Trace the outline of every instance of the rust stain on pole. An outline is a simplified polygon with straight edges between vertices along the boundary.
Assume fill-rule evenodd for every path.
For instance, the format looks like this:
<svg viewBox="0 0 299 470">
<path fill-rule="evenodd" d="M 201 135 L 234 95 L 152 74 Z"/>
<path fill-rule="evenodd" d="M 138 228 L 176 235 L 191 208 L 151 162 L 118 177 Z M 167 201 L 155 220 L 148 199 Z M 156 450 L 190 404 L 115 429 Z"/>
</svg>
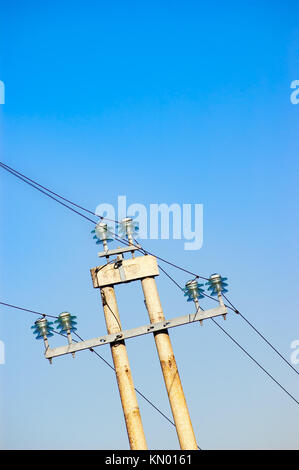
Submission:
<svg viewBox="0 0 299 470">
<path fill-rule="evenodd" d="M 142 423 L 132 376 L 126 348 L 124 340 L 111 345 L 111 351 L 114 364 L 119 391 L 124 414 L 127 431 L 131 450 L 146 450 L 147 446 Z M 117 303 L 114 288 L 111 286 L 101 288 L 101 292 L 104 312 L 108 334 L 112 334 L 121 331 L 121 326 Z"/>
<path fill-rule="evenodd" d="M 196 450 L 198 449 L 190 417 L 185 398 L 176 363 L 168 331 L 154 332 L 154 336 L 166 387 L 173 416 L 181 449 L 186 450 Z M 141 280 L 145 300 L 151 323 L 161 322 L 165 320 L 156 284 L 154 277 L 148 277 Z"/>
</svg>

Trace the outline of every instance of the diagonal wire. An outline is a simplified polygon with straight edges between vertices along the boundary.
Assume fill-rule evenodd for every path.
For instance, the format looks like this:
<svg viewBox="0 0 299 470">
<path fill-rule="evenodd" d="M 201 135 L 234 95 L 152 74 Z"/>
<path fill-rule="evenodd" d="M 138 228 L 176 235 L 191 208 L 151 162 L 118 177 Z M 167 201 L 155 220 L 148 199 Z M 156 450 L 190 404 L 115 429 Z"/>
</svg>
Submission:
<svg viewBox="0 0 299 470">
<path fill-rule="evenodd" d="M 9 307 L 23 311 L 24 311 L 35 314 L 40 315 L 44 317 L 58 318 L 59 317 L 55 316 L 39 312 L 28 309 L 27 309 L 13 305 L 7 303 L 1 302 L 0 303 L 0 304 L 5 306 Z"/>
<path fill-rule="evenodd" d="M 14 169 L 8 165 L 0 161 L 0 165 L 9 171 L 10 170 L 16 174 L 24 178 L 39 187 L 67 202 L 82 210 L 83 210 L 92 215 L 95 215 L 95 213 L 75 203 L 53 191 L 34 180 L 26 176 L 20 172 Z M 109 220 L 111 219 L 106 219 Z"/>
<path fill-rule="evenodd" d="M 295 403 L 299 405 L 299 401 L 295 400 L 297 399 L 287 391 L 265 368 L 256 360 L 239 344 L 224 328 L 220 326 L 218 322 L 215 319 L 211 318 L 214 323 L 235 343 L 258 367 L 265 373 L 283 390 Z"/>
<path fill-rule="evenodd" d="M 89 210 L 82 207 L 61 196 L 45 187 L 14 169 L 5 164 L 0 161 L 0 166 L 11 174 L 40 192 L 49 197 L 53 200 L 89 221 L 96 225 L 97 222 L 69 206 L 50 194 L 55 195 L 60 198 L 81 209 L 89 212 L 89 213 L 94 215 L 94 213 Z M 146 254 L 155 256 L 159 260 L 172 266 L 195 277 L 207 280 L 207 278 L 196 274 L 159 256 L 146 250 L 142 247 L 142 251 Z M 126 240 L 111 232 L 114 238 L 118 241 L 128 246 L 131 245 L 137 249 L 137 251 L 141 251 L 141 248 L 135 245 L 133 245 Z M 105 220 L 104 219 L 119 223 L 119 222 L 102 216 L 98 216 L 101 220 Z M 50 192 L 51 194 L 47 193 Z"/>
<path fill-rule="evenodd" d="M 134 387 L 136 392 L 149 404 L 162 416 L 171 424 L 176 427 L 175 423 L 169 418 L 149 399 L 138 389 Z M 56 318 L 58 317 L 46 314 L 29 309 L 2 302 L 0 304 L 9 307 L 23 311 L 31 313 L 40 315 L 44 317 L 46 316 L 49 317 Z M 96 351 L 92 348 L 90 348 L 90 352 L 94 353 L 97 357 L 101 359 L 107 366 L 115 372 L 115 368 L 102 356 Z M 76 331 L 74 333 L 80 341 L 85 341 Z M 53 332 L 63 337 L 67 338 L 67 336 L 55 330 Z M 77 339 L 73 339 L 74 342 L 78 343 Z M 201 450 L 201 449 L 198 445 L 198 449 Z"/>
<path fill-rule="evenodd" d="M 255 359 L 248 352 L 222 327 L 218 324 L 214 318 L 211 318 L 212 321 L 230 338 L 247 356 L 265 373 L 294 401 L 299 405 L 299 403 L 282 385 Z M 167 274 L 169 273 L 164 273 L 179 287 L 181 291 L 182 289 L 179 285 L 172 277 Z M 241 313 L 236 310 L 237 309 L 234 309 L 232 303 L 230 308 L 238 313 Z M 226 299 L 229 303 L 228 299 Z"/>
<path fill-rule="evenodd" d="M 169 418 L 150 400 L 138 389 L 134 386 L 135 391 L 162 416 L 171 424 L 175 427 L 176 427 L 175 423 Z M 115 368 L 107 361 L 96 351 L 92 348 L 90 348 L 91 353 L 92 352 L 100 358 L 105 363 L 115 372 Z M 79 336 L 75 331 L 74 334 L 83 342 L 83 338 Z M 198 445 L 197 443 L 198 450 L 202 450 Z"/>
<path fill-rule="evenodd" d="M 174 426 L 175 426 L 175 423 L 170 419 L 157 407 L 141 392 L 136 388 L 135 387 L 135 391 L 143 398 L 166 419 Z M 92 348 L 89 350 L 94 353 L 103 361 L 115 372 L 115 368 L 107 361 L 96 351 Z M 75 335 L 82 341 L 84 341 L 82 337 L 77 334 L 79 333 L 74 332 Z"/>
<path fill-rule="evenodd" d="M 270 341 L 266 339 L 266 338 L 242 313 L 237 310 L 234 306 L 224 294 L 222 294 L 223 296 L 237 314 L 242 317 L 243 320 L 261 337 L 275 352 L 294 372 L 298 375 L 299 375 L 299 373 L 279 351 L 273 345 Z"/>
<path fill-rule="evenodd" d="M 13 175 L 22 181 L 26 183 L 35 189 L 47 196 L 53 200 L 54 200 L 65 207 L 84 218 L 93 223 L 96 224 L 97 222 L 82 214 L 78 211 L 72 208 L 66 204 L 59 200 L 53 196 L 52 196 L 42 189 L 36 186 L 17 174 L 13 171 L 5 167 L 4 167 L 2 163 L 0 163 L 0 166 Z"/>
</svg>

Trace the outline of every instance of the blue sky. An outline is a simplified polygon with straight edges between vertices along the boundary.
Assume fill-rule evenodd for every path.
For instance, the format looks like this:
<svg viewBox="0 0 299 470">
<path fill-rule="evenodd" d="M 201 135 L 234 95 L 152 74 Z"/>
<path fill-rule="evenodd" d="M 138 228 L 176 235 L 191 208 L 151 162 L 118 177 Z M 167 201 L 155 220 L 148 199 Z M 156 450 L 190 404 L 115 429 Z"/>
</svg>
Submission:
<svg viewBox="0 0 299 470">
<path fill-rule="evenodd" d="M 201 250 L 185 252 L 183 240 L 146 240 L 145 248 L 206 277 L 217 271 L 229 278 L 229 298 L 289 359 L 291 342 L 299 338 L 298 300 L 296 296 L 298 274 L 298 139 L 299 105 L 290 104 L 291 82 L 299 79 L 298 2 L 180 2 L 53 2 L 49 3 L 12 1 L 2 6 L 0 78 L 6 84 L 5 104 L 0 106 L 2 161 L 93 211 L 102 202 L 116 205 L 118 195 L 126 195 L 128 203 L 204 204 L 204 240 Z M 75 357 L 58 358 L 51 367 L 43 357 L 43 345 L 35 340 L 30 329 L 36 316 L 3 308 L 0 313 L 1 339 L 5 343 L 6 363 L 0 366 L 1 394 L 1 447 L 5 449 L 128 449 L 126 433 L 114 373 L 86 350 Z M 106 333 L 99 293 L 92 286 L 89 269 L 98 264 L 97 249 L 90 236 L 91 225 L 1 170 L 1 298 L 5 302 L 56 315 L 67 309 L 78 317 L 78 331 L 85 339 Z M 203 449 L 271 448 L 298 449 L 298 407 L 281 391 L 209 321 L 202 326 L 184 326 L 170 332 L 197 439 Z M 152 337 L 143 337 L 126 342 L 135 385 L 170 417 L 170 410 Z M 298 398 L 298 377 L 275 357 L 235 314 L 229 315 L 224 327 Z M 140 398 L 139 402 L 149 448 L 179 448 L 174 428 Z M 139 284 L 116 288 L 123 328 L 141 325 L 148 322 Z M 178 316 L 193 311 L 176 288 L 161 274 L 157 281 L 166 317 Z M 183 273 L 168 269 L 182 286 L 190 278 Z M 99 352 L 111 362 L 109 349 L 103 347 Z M 54 338 L 52 344 L 61 344 L 61 339 Z"/>
</svg>

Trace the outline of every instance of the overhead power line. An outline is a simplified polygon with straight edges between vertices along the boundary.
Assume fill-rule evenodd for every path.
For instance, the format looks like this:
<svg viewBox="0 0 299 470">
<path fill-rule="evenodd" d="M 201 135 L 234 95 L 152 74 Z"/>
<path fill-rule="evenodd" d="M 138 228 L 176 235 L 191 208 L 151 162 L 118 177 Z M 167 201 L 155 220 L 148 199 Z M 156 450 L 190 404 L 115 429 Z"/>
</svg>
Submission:
<svg viewBox="0 0 299 470">
<path fill-rule="evenodd" d="M 58 318 L 59 317 L 55 316 L 39 312 L 28 309 L 27 309 L 17 306 L 2 302 L 0 302 L 0 304 L 5 306 L 9 307 L 23 311 L 35 314 L 40 315 L 44 317 Z"/>
<path fill-rule="evenodd" d="M 158 407 L 138 389 L 135 387 L 135 391 L 149 404 L 162 416 L 171 424 L 175 427 L 175 423 L 162 412 L 159 407 Z M 20 310 L 26 312 L 40 315 L 44 317 L 57 318 L 59 317 L 39 312 L 10 304 L 2 302 L 0 304 L 8 307 Z M 108 367 L 115 371 L 115 369 L 112 364 L 111 364 L 93 348 L 90 348 L 90 351 L 103 361 Z M 75 331 L 74 333 L 81 342 L 85 340 Z M 54 333 L 67 338 L 67 336 L 59 332 L 54 330 Z M 74 342 L 78 342 L 77 340 L 73 339 Z M 200 447 L 199 448 L 201 451 Z"/>
<path fill-rule="evenodd" d="M 5 164 L 0 162 L 0 166 L 14 176 L 55 201 L 94 224 L 98 224 L 96 221 L 78 211 L 77 209 L 82 210 L 90 214 L 95 215 L 93 212 L 80 205 L 75 203 L 44 186 Z M 283 387 L 281 383 L 277 380 L 250 354 L 223 328 L 212 318 L 213 322 L 267 375 L 270 378 L 294 401 L 299 405 L 299 402 Z M 293 368 L 277 349 L 247 320 L 245 316 L 240 313 L 227 298 L 223 295 L 226 300 L 229 304 L 225 306 L 234 311 L 242 317 L 246 322 L 287 364 L 299 375 L 297 371 Z M 142 247 L 138 246 L 138 251 L 144 254 L 154 255 L 159 260 L 167 264 L 191 275 L 196 279 L 199 278 L 208 280 L 208 278 L 198 275 L 180 266 L 150 252 Z M 182 291 L 182 288 L 173 277 L 168 274 L 166 270 L 159 266 L 166 276 Z M 114 238 L 124 244 L 136 247 L 131 241 L 131 243 L 115 234 L 112 234 Z M 99 216 L 101 220 L 106 219 L 118 223 L 118 221 Z M 40 313 L 16 307 L 22 310 L 38 314 Z M 205 296 L 217 301 L 215 298 L 204 293 Z M 1 304 L 15 308 L 12 305 L 1 302 Z M 70 204 L 77 208 L 76 210 L 68 204 Z M 51 315 L 40 314 L 46 317 Z M 92 348 L 91 352 L 95 352 Z"/>
<path fill-rule="evenodd" d="M 250 353 L 238 343 L 223 327 L 221 327 L 215 319 L 211 318 L 212 321 L 231 339 L 249 358 L 269 377 L 294 401 L 298 404 L 299 404 L 299 402 L 269 373 L 257 360 L 253 358 L 253 356 L 249 354 Z M 163 269 L 162 270 L 166 275 L 181 291 L 183 290 L 179 284 Z M 239 314 L 241 313 L 235 309 L 231 303 L 231 309 L 235 311 Z M 210 298 L 217 301 L 217 299 L 203 293 L 203 295 L 205 295 Z M 226 300 L 230 303 L 223 293 L 222 295 L 226 298 Z M 289 366 L 290 364 L 286 361 Z"/>
<path fill-rule="evenodd" d="M 252 323 L 237 309 L 225 295 L 226 294 L 222 294 L 222 295 L 228 303 L 229 304 L 224 304 L 227 308 L 233 311 L 245 321 L 271 348 L 288 366 L 290 368 L 298 375 L 299 375 L 299 373 L 282 354 Z M 176 285 L 182 290 L 183 290 L 179 284 L 160 266 L 159 265 L 160 268 L 172 282 Z M 209 295 L 204 292 L 202 292 L 203 295 L 208 298 L 216 302 L 219 302 L 216 298 Z"/>
<path fill-rule="evenodd" d="M 279 382 L 261 365 L 257 360 L 253 358 L 253 356 L 248 353 L 248 351 L 244 348 L 222 327 L 219 324 L 215 319 L 211 318 L 214 323 L 235 343 L 258 367 L 266 374 L 271 378 L 271 380 L 275 382 L 297 405 L 299 405 L 299 401 L 292 395 L 282 386 L 280 382 Z"/>
<path fill-rule="evenodd" d="M 2 162 L 0 162 L 0 166 L 8 172 L 19 179 L 40 192 L 49 197 L 53 200 L 57 202 L 66 208 L 96 225 L 98 222 L 88 217 L 64 203 L 58 199 L 57 197 L 75 206 L 84 210 L 91 214 L 95 215 L 102 220 L 106 220 L 114 222 L 119 223 L 119 222 L 112 219 L 108 219 L 105 217 L 96 215 L 92 211 L 88 210 L 64 197 L 55 192 L 50 190 L 44 186 L 14 169 L 10 167 Z M 141 249 L 145 254 L 152 255 L 161 261 L 172 266 L 197 278 L 207 280 L 208 278 L 201 276 L 186 269 L 161 257 L 149 251 L 144 248 Z M 127 245 L 127 246 L 131 245 L 127 240 L 120 237 L 116 233 L 111 232 L 115 240 Z M 139 247 L 137 251 L 141 251 Z M 56 198 L 53 195 L 57 196 Z"/>
<path fill-rule="evenodd" d="M 91 222 L 96 224 L 97 222 L 93 220 L 76 210 L 59 200 L 55 197 L 51 196 L 52 195 L 48 193 L 34 184 L 30 182 L 29 178 L 20 176 L 14 171 L 16 170 L 11 170 L 5 166 L 0 161 L 0 166 L 13 175 L 30 186 L 62 205 L 75 213 L 80 216 Z"/>
<path fill-rule="evenodd" d="M 42 185 L 36 181 L 30 178 L 6 164 L 0 161 L 0 165 L 6 169 L 24 178 L 32 183 L 57 197 L 82 210 L 92 215 L 96 215 L 96 214 L 88 209 L 84 208 L 83 206 L 79 205 L 64 197 L 46 187 Z M 112 219 L 108 219 L 106 218 L 104 219 L 109 220 L 115 222 L 117 222 Z M 98 216 L 102 219 L 104 217 Z"/>
<path fill-rule="evenodd" d="M 299 373 L 289 362 L 278 350 L 278 349 L 274 347 L 272 343 L 253 325 L 239 310 L 237 310 L 227 297 L 223 294 L 223 296 L 226 300 L 231 306 L 234 311 L 260 336 L 283 361 L 298 375 L 299 375 Z"/>
</svg>

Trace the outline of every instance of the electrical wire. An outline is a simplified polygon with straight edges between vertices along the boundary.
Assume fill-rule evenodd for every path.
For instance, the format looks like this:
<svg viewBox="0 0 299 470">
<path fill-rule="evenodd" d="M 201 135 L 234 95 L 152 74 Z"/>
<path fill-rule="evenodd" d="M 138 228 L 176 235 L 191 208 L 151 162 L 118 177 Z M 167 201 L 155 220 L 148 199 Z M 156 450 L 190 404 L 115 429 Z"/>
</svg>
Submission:
<svg viewBox="0 0 299 470">
<path fill-rule="evenodd" d="M 281 384 L 281 383 L 276 380 L 265 368 L 244 349 L 224 328 L 220 326 L 218 322 L 213 318 L 211 318 L 214 323 L 235 343 L 258 367 L 265 373 L 283 390 L 295 403 L 299 405 L 299 401 L 295 400 L 297 399 L 287 391 Z"/>
<path fill-rule="evenodd" d="M 0 161 L 0 166 L 21 180 L 54 200 L 84 218 L 95 224 L 96 222 L 78 211 L 65 204 L 49 194 L 50 193 L 82 210 L 94 215 L 93 212 L 63 197 L 21 173 L 5 164 Z M 243 319 L 286 363 L 299 375 L 298 371 L 294 368 L 270 342 L 249 322 L 245 316 L 238 311 L 224 295 L 224 297 L 231 306 L 225 305 L 229 308 L 239 314 Z M 299 405 L 299 402 L 266 370 L 233 338 L 212 318 L 213 322 L 231 339 L 275 382 L 283 390 Z M 185 272 L 197 278 L 208 280 L 208 278 L 198 275 L 180 266 L 154 254 L 143 248 L 139 248 L 138 251 L 154 256 L 161 261 Z M 182 290 L 179 284 L 160 266 L 158 267 Z M 127 245 L 131 245 L 126 240 L 121 238 L 114 234 L 116 240 L 126 244 Z M 100 216 L 97 217 L 115 222 L 117 221 Z M 207 297 L 217 301 L 217 300 L 207 294 L 203 294 Z M 39 313 L 37 312 L 32 312 L 33 313 Z M 45 189 L 48 193 L 44 191 Z"/>
<path fill-rule="evenodd" d="M 250 322 L 231 302 L 222 292 L 222 295 L 229 304 L 230 305 L 224 304 L 224 306 L 233 311 L 237 314 L 256 332 L 271 348 L 298 376 L 299 374 L 299 373 L 289 362 L 269 340 Z M 183 290 L 179 284 L 160 266 L 159 266 L 161 270 L 165 273 L 168 278 L 183 291 Z M 204 292 L 202 292 L 203 295 L 208 298 L 214 301 L 218 302 L 218 299 L 209 295 Z"/>
<path fill-rule="evenodd" d="M 15 170 L 11 170 L 7 168 L 0 161 L 0 166 L 13 175 L 30 186 L 47 196 L 78 215 L 91 222 L 95 225 L 98 223 L 94 220 L 89 217 L 88 217 L 76 210 L 59 200 L 56 197 L 52 196 L 43 190 L 33 184 L 29 181 L 27 181 L 28 177 L 25 176 L 24 178 L 15 173 Z M 115 239 L 120 242 L 126 245 L 130 245 L 128 241 L 117 236 L 115 233 L 111 232 Z M 97 217 L 99 217 L 103 219 L 102 215 Z M 71 203 L 75 205 L 77 204 Z"/>
<path fill-rule="evenodd" d="M 287 360 L 278 350 L 278 349 L 274 347 L 272 343 L 250 322 L 241 312 L 237 310 L 234 306 L 224 294 L 222 294 L 223 296 L 226 300 L 231 306 L 235 312 L 260 336 L 283 361 L 298 375 L 299 375 L 299 373 Z"/>
<path fill-rule="evenodd" d="M 271 375 L 262 365 L 247 352 L 229 333 L 222 327 L 216 322 L 214 318 L 210 318 L 228 337 L 258 366 L 262 370 L 286 393 L 289 397 L 299 405 L 299 402 Z M 179 287 L 180 291 L 182 289 L 178 283 L 167 273 L 166 273 L 164 269 L 163 271 L 168 277 L 171 281 L 175 283 L 175 285 Z M 233 307 L 231 307 L 234 311 Z M 228 299 L 227 300 L 229 303 Z"/>
<path fill-rule="evenodd" d="M 31 182 L 50 193 L 57 197 L 82 210 L 92 215 L 96 215 L 95 213 L 81 206 L 62 196 L 46 187 L 42 185 L 36 181 L 30 178 L 6 164 L 2 162 L 0 162 L 0 164 L 3 168 L 11 171 Z M 104 220 L 108 220 L 112 222 L 118 222 L 112 219 L 107 219 L 106 216 Z M 97 216 L 102 219 L 104 218 L 104 217 L 100 216 Z"/>
<path fill-rule="evenodd" d="M 175 427 L 176 427 L 174 422 L 170 419 L 155 405 L 141 392 L 136 388 L 135 387 L 135 391 L 143 398 L 157 411 L 169 422 Z M 90 351 L 94 353 L 102 360 L 115 372 L 115 368 L 98 353 L 92 348 L 90 348 Z M 82 341 L 84 341 L 84 339 L 75 332 L 73 333 Z"/>
<path fill-rule="evenodd" d="M 176 427 L 175 423 L 169 418 L 148 398 L 138 389 L 134 387 L 135 391 L 150 405 L 162 416 L 171 424 Z M 2 302 L 0 304 L 9 307 L 23 311 L 31 313 L 40 315 L 44 317 L 58 318 L 58 317 L 28 309 L 10 304 Z M 93 353 L 99 358 L 111 369 L 115 372 L 115 369 L 112 364 L 111 364 L 93 348 L 88 349 Z M 73 333 L 80 341 L 85 341 L 75 330 Z M 55 330 L 53 332 L 56 334 L 67 338 L 67 336 Z M 73 338 L 74 343 L 78 343 L 78 341 Z M 199 446 L 198 447 L 199 450 L 203 450 Z"/>
<path fill-rule="evenodd" d="M 170 276 L 168 272 L 163 268 L 159 265 L 158 266 L 161 270 L 175 285 L 182 291 L 183 291 L 183 289 L 175 280 L 172 276 Z"/>
<path fill-rule="evenodd" d="M 30 186 L 52 199 L 77 214 L 89 221 L 95 224 L 98 223 L 83 214 L 82 214 L 78 211 L 74 209 L 69 206 L 46 192 L 25 179 L 12 171 L 9 169 L 3 166 L 3 165 L 0 161 L 0 166 L 13 175 Z"/>
<path fill-rule="evenodd" d="M 44 186 L 38 183 L 34 180 L 15 170 L 2 162 L 0 162 L 0 166 L 11 174 L 40 192 L 49 197 L 53 200 L 89 221 L 96 225 L 98 223 L 93 220 L 59 200 L 58 197 L 71 204 L 88 212 L 89 213 L 94 214 L 94 213 L 71 201 L 50 190 Z M 143 248 L 141 248 L 128 242 L 127 240 L 120 237 L 113 232 L 110 232 L 115 240 L 120 242 L 128 246 L 132 245 L 133 247 L 138 249 L 135 251 L 142 251 L 146 254 L 154 256 L 161 261 L 172 266 L 197 278 L 208 280 L 208 278 L 201 276 L 190 271 L 157 255 Z M 109 220 L 114 222 L 119 223 L 119 222 L 112 219 L 108 219 L 102 216 L 96 216 L 103 220 Z M 52 193 L 57 196 L 57 197 L 51 196 Z M 49 191 L 51 194 L 49 194 L 45 191 Z"/>
<path fill-rule="evenodd" d="M 40 315 L 44 317 L 49 317 L 57 319 L 59 317 L 43 313 L 20 307 L 6 303 L 2 302 L 0 302 L 0 304 L 5 306 L 9 307 L 23 311 L 28 312 L 35 314 Z"/>
</svg>

